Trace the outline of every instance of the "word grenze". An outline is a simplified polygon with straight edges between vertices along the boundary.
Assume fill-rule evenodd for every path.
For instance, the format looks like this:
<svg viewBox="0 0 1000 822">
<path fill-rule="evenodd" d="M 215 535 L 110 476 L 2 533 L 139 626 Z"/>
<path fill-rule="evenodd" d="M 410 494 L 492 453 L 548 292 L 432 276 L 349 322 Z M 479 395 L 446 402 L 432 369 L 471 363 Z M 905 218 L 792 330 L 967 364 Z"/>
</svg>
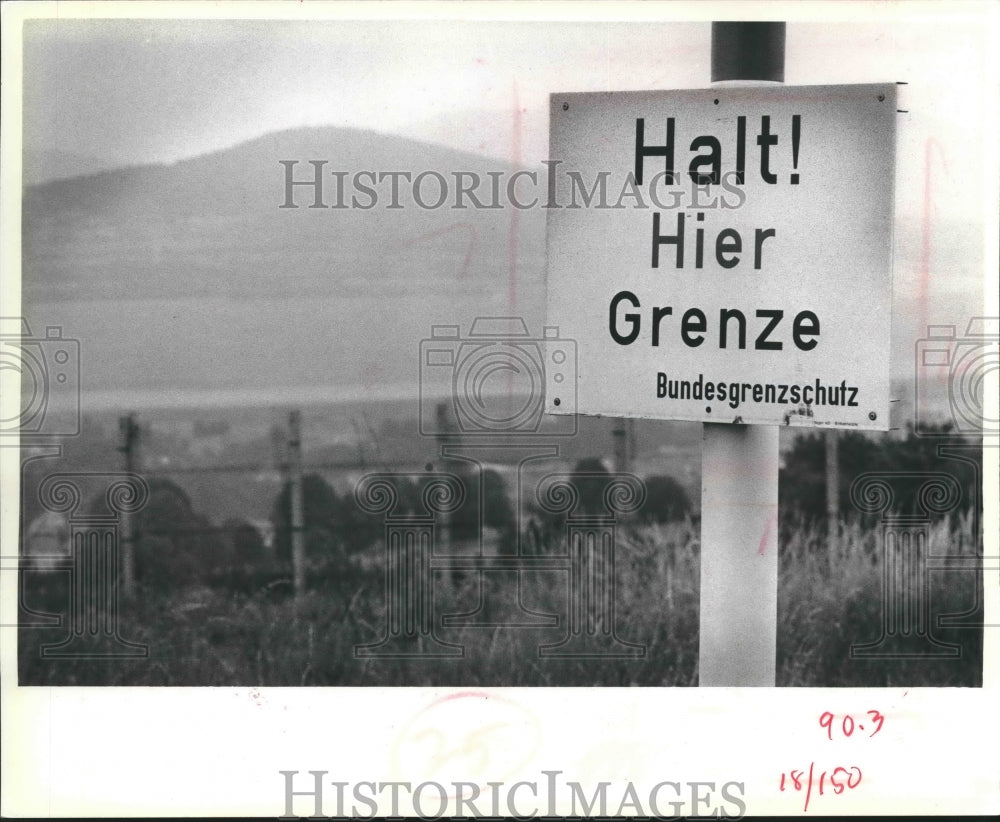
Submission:
<svg viewBox="0 0 1000 822">
<path fill-rule="evenodd" d="M 744 309 L 723 306 L 713 324 L 704 310 L 691 306 L 674 320 L 674 333 L 686 347 L 698 348 L 707 342 L 721 349 L 779 351 L 792 346 L 804 352 L 816 349 L 821 333 L 820 319 L 813 310 L 802 310 L 786 320 L 784 310 L 772 308 Z M 651 269 L 672 265 L 676 270 L 703 270 L 707 258 L 726 271 L 740 267 L 761 271 L 764 267 L 765 252 L 777 235 L 776 228 L 759 227 L 745 234 L 731 227 L 706 236 L 704 212 L 695 213 L 693 222 L 684 212 L 677 212 L 671 227 L 658 212 L 652 215 Z M 627 309 L 641 309 L 641 300 L 633 291 L 621 290 L 610 299 L 608 327 L 610 337 L 624 347 L 638 341 L 646 328 L 650 346 L 659 347 L 668 318 L 675 317 L 673 305 L 652 305 L 648 310 L 648 324 L 643 324 L 643 315 Z M 715 136 L 699 135 L 690 142 L 687 174 L 698 186 L 718 185 L 722 179 L 722 142 Z M 667 181 L 676 183 L 676 126 L 674 117 L 667 117 L 665 144 L 649 146 L 645 142 L 645 120 L 637 118 L 634 175 L 637 184 L 642 184 L 645 160 L 656 157 L 664 158 Z M 760 180 L 769 185 L 777 185 L 781 178 L 772 168 L 772 151 L 782 140 L 771 129 L 771 117 L 762 116 L 755 142 L 758 147 Z M 747 117 L 737 117 L 734 141 L 735 180 L 738 185 L 745 184 L 747 173 Z M 798 162 L 802 115 L 791 116 L 792 173 L 787 180 L 792 185 L 799 185 Z"/>
</svg>

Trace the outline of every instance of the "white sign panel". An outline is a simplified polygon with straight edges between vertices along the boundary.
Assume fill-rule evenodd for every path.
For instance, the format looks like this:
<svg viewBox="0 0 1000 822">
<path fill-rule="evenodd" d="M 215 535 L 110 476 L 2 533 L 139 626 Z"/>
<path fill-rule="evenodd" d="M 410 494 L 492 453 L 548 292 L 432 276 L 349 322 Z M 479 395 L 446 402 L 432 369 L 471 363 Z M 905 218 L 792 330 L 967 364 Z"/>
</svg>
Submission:
<svg viewBox="0 0 1000 822">
<path fill-rule="evenodd" d="M 548 323 L 577 346 L 576 381 L 548 385 L 548 412 L 710 421 L 886 430 L 889 426 L 892 225 L 894 178 L 896 86 L 880 84 L 814 87 L 725 87 L 687 91 L 560 94 L 551 96 L 548 222 Z"/>
</svg>

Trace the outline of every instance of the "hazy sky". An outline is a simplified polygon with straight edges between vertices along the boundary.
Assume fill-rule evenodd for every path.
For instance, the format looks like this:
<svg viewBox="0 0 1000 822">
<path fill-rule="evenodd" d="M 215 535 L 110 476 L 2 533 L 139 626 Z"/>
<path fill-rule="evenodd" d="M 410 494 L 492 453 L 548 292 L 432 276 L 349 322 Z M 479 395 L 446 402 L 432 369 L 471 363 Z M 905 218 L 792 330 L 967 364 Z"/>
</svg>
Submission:
<svg viewBox="0 0 1000 822">
<path fill-rule="evenodd" d="M 273 130 L 308 124 L 337 124 L 423 137 L 474 150 L 481 135 L 435 127 L 428 121 L 466 111 L 483 112 L 482 133 L 494 135 L 490 148 L 509 151 L 516 108 L 529 123 L 545 118 L 549 92 L 705 86 L 709 79 L 710 23 L 532 23 L 409 21 L 235 21 L 43 20 L 25 24 L 24 114 L 26 142 L 95 154 L 114 160 L 172 160 L 221 147 Z M 988 82 L 988 42 L 983 29 L 971 23 L 937 21 L 882 24 L 789 24 L 785 81 L 796 84 L 906 80 L 912 88 L 907 127 L 950 146 L 966 142 L 995 84 Z M 547 153 L 543 127 L 521 138 L 524 160 L 538 163 Z"/>
<path fill-rule="evenodd" d="M 483 131 L 499 137 L 490 148 L 509 143 L 515 107 L 530 118 L 545 114 L 548 92 L 570 89 L 699 85 L 708 76 L 708 24 L 683 24 L 642 30 L 634 26 L 501 23 L 371 22 L 38 21 L 25 30 L 25 132 L 28 143 L 88 151 L 110 159 L 170 160 L 228 145 L 268 131 L 309 124 L 335 124 L 424 137 L 475 150 L 477 141 L 465 131 L 436 130 L 426 123 L 440 116 L 470 110 L 483 112 Z M 545 156 L 544 134 L 524 142 L 526 160 L 537 162 Z"/>
<path fill-rule="evenodd" d="M 334 124 L 400 134 L 534 165 L 547 157 L 547 98 L 551 92 L 695 87 L 709 85 L 710 23 L 565 23 L 404 21 L 57 20 L 27 21 L 24 40 L 24 136 L 26 149 L 55 149 L 93 155 L 114 165 L 175 160 L 227 146 L 271 131 L 304 125 Z M 799 84 L 907 81 L 900 104 L 910 112 L 899 119 L 897 217 L 902 230 L 916 231 L 926 217 L 938 228 L 933 245 L 949 272 L 934 277 L 936 293 L 966 294 L 977 287 L 982 240 L 975 236 L 983 220 L 983 180 L 993 181 L 996 170 L 984 167 L 985 141 L 996 141 L 986 113 L 996 106 L 996 73 L 987 29 L 973 20 L 949 19 L 938 13 L 934 19 L 857 23 L 788 23 L 785 82 Z M 903 260 L 896 273 L 904 290 L 918 260 Z"/>
</svg>

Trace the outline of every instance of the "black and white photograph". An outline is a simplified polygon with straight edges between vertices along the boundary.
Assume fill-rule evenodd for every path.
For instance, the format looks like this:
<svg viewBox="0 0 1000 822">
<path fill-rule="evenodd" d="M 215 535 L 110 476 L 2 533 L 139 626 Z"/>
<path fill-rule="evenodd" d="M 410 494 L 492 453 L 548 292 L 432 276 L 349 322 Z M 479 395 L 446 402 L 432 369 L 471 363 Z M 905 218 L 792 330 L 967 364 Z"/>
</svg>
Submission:
<svg viewBox="0 0 1000 822">
<path fill-rule="evenodd" d="M 4 814 L 24 815 L 545 816 L 642 816 L 998 812 L 997 757 L 981 758 L 997 717 L 998 543 L 998 15 L 993 3 L 496 3 L 3 3 L 3 273 L 0 316 L 3 682 L 5 758 L 26 781 L 4 795 Z M 156 768 L 169 772 L 175 791 L 156 793 Z M 191 755 L 191 734 L 213 742 Z"/>
</svg>

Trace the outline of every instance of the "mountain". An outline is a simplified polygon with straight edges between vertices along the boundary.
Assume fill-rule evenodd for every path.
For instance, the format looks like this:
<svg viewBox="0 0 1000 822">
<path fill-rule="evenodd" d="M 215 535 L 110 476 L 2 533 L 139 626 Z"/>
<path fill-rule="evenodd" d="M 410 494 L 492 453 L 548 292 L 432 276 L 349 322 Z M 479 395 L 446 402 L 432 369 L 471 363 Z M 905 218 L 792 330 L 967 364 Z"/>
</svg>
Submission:
<svg viewBox="0 0 1000 822">
<path fill-rule="evenodd" d="M 400 210 L 390 208 L 390 179 L 377 186 L 382 198 L 374 208 L 312 209 L 312 192 L 300 187 L 294 195 L 301 208 L 284 209 L 286 169 L 278 161 L 295 159 L 294 179 L 312 179 L 310 160 L 325 160 L 324 199 L 329 206 L 337 202 L 334 171 L 346 172 L 348 186 L 356 172 L 409 171 L 413 176 L 425 171 L 444 173 L 453 205 L 456 172 L 511 174 L 514 168 L 488 159 L 406 139 L 354 129 L 310 128 L 274 133 L 229 149 L 173 164 L 117 170 L 28 188 L 24 200 L 24 289 L 30 299 L 121 298 L 125 282 L 128 297 L 223 295 L 249 298 L 274 295 L 385 291 L 390 295 L 434 288 L 453 288 L 455 279 L 478 283 L 506 277 L 509 266 L 511 210 L 422 209 L 407 196 L 409 187 L 401 180 Z M 544 256 L 544 220 L 521 220 L 516 247 L 537 266 Z M 432 175 L 420 185 L 425 204 L 438 198 L 439 183 Z M 353 194 L 363 207 L 371 200 L 359 189 Z M 489 194 L 485 181 L 479 198 Z"/>
<path fill-rule="evenodd" d="M 376 187 L 381 198 L 375 208 L 309 208 L 314 194 L 301 186 L 292 194 L 299 208 L 285 208 L 285 160 L 295 160 L 294 179 L 312 179 L 310 160 L 326 160 L 323 198 L 329 206 L 338 201 L 332 171 L 345 172 L 348 185 L 356 172 L 438 172 L 448 187 L 448 205 L 455 205 L 455 171 L 476 174 L 484 181 L 477 196 L 489 203 L 488 171 L 505 177 L 517 169 L 482 156 L 368 131 L 336 128 L 302 128 L 275 133 L 223 150 L 173 164 L 121 169 L 29 187 L 23 195 L 23 309 L 34 330 L 61 324 L 65 335 L 80 340 L 84 391 L 115 392 L 124 401 L 137 392 L 207 392 L 223 390 L 286 398 L 297 389 L 336 397 L 397 389 L 395 393 L 414 395 L 419 377 L 419 347 L 434 323 L 467 326 L 479 315 L 524 315 L 533 333 L 539 333 L 544 313 L 545 216 L 543 210 L 420 208 L 402 178 L 397 208 L 390 208 L 390 178 Z M 422 202 L 434 203 L 440 182 L 431 173 L 422 181 Z M 365 207 L 371 200 L 357 188 L 358 203 Z"/>
<path fill-rule="evenodd" d="M 32 186 L 63 179 L 91 175 L 114 168 L 115 163 L 109 160 L 83 153 L 55 150 L 25 148 L 22 153 L 22 181 L 24 186 Z"/>
</svg>

